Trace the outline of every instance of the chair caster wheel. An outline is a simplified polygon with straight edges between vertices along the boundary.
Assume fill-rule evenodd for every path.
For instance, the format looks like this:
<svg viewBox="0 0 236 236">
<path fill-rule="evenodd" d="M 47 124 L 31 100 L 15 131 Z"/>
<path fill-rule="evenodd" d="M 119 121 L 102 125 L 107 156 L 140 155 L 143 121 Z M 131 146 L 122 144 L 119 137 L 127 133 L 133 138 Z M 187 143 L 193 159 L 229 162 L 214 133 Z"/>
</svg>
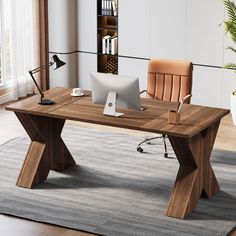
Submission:
<svg viewBox="0 0 236 236">
<path fill-rule="evenodd" d="M 138 152 L 143 153 L 143 149 L 140 147 L 138 147 L 137 150 Z"/>
<path fill-rule="evenodd" d="M 168 158 L 168 153 L 164 153 L 164 157 L 167 158 Z"/>
</svg>

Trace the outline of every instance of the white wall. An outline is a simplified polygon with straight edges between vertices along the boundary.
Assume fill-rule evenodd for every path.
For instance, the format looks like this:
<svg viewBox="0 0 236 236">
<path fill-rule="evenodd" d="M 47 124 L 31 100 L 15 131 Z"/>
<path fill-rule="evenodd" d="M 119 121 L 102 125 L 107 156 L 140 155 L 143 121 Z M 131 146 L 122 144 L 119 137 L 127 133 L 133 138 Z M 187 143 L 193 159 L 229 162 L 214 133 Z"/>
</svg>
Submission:
<svg viewBox="0 0 236 236">
<path fill-rule="evenodd" d="M 170 0 L 151 0 L 150 31 L 150 57 L 168 58 L 172 58 L 185 59 L 186 32 L 186 1 L 190 0 L 180 0 L 176 1 Z"/>
<path fill-rule="evenodd" d="M 77 87 L 77 53 L 67 54 L 63 53 L 69 53 L 77 50 L 77 0 L 48 0 L 49 20 L 49 52 L 54 52 L 49 54 L 50 58 L 55 53 L 59 53 L 58 55 L 60 59 L 66 62 L 66 65 L 54 71 L 51 67 L 50 69 L 50 88 L 59 86 L 70 87 Z"/>
<path fill-rule="evenodd" d="M 65 53 L 77 50 L 77 0 L 48 0 L 49 20 L 49 51 L 54 52 L 63 52 Z"/>
<path fill-rule="evenodd" d="M 80 51 L 83 51 L 96 53 L 97 51 L 97 0 L 78 0 L 77 3 L 78 20 L 77 22 L 78 42 L 78 48 L 76 48 Z"/>
<path fill-rule="evenodd" d="M 147 78 L 148 62 L 149 62 L 148 60 L 134 59 L 127 58 L 123 57 L 120 57 L 118 63 L 119 69 L 118 67 L 119 73 L 119 74 L 124 75 L 137 76 L 139 79 L 140 90 L 143 90 L 147 88 Z"/>
<path fill-rule="evenodd" d="M 222 97 L 224 98 L 223 101 L 222 106 L 225 107 L 229 108 L 230 106 L 230 93 L 231 95 L 232 91 L 236 91 L 236 74 L 234 71 L 230 70 L 223 70 L 223 76 Z M 224 39 L 224 51 L 223 64 L 232 63 L 236 63 L 236 53 L 235 53 L 230 50 L 225 49 L 230 46 L 234 46 L 235 45 L 233 41 L 231 40 L 230 35 L 227 35 Z"/>
<path fill-rule="evenodd" d="M 149 55 L 150 47 L 149 49 L 150 33 L 150 0 L 118 0 L 119 5 L 118 9 L 119 11 L 118 20 L 119 18 L 118 25 L 118 35 L 119 51 L 119 55 L 135 57 L 148 58 L 150 54 Z"/>
<path fill-rule="evenodd" d="M 222 69 L 205 67 L 200 66 L 196 66 L 194 67 L 193 76 L 193 84 L 192 95 L 193 93 L 192 102 L 193 104 L 204 105 L 206 105 L 216 107 L 221 107 L 222 105 Z"/>
<path fill-rule="evenodd" d="M 119 0 L 118 34 L 119 62 L 119 74 L 131 74 L 140 76 L 140 87 L 145 87 L 145 83 L 147 68 L 147 59 L 155 57 L 190 60 L 195 64 L 193 78 L 193 103 L 211 106 L 224 107 L 229 107 L 229 98 L 228 93 L 235 88 L 236 75 L 230 71 L 212 67 L 220 67 L 227 62 L 236 61 L 235 55 L 225 50 L 226 45 L 233 43 L 225 37 L 223 27 L 219 26 L 222 22 L 225 16 L 224 7 L 222 1 L 210 0 L 181 0 L 177 1 L 165 0 Z M 69 80 L 63 84 L 72 85 L 71 80 L 73 76 L 74 86 L 79 81 L 80 86 L 86 87 L 90 86 L 86 80 L 87 72 L 96 70 L 97 62 L 96 51 L 97 53 L 97 19 L 96 14 L 97 4 L 97 0 L 49 0 L 49 9 L 50 51 L 61 51 L 68 52 L 74 50 L 81 52 L 77 56 L 77 61 L 73 65 L 71 57 L 65 59 L 69 64 L 67 72 L 64 68 L 64 80 Z M 51 84 L 53 86 L 63 83 L 55 79 Z M 68 70 L 73 70 L 71 75 Z M 81 53 L 86 51 L 86 55 Z"/>
<path fill-rule="evenodd" d="M 209 0 L 187 0 L 187 4 L 186 31 L 186 59 L 187 59 L 199 64 L 209 65 L 222 66 L 223 62 L 224 40 L 224 31 L 223 27 L 218 26 L 224 21 L 224 8 L 223 1 Z"/>
<path fill-rule="evenodd" d="M 78 61 L 78 65 L 77 63 L 79 69 L 78 74 L 79 77 L 78 86 L 84 89 L 88 89 L 89 90 L 91 89 L 90 85 L 89 74 L 91 72 L 96 72 L 97 70 L 97 56 L 96 54 L 84 53 L 79 53 Z"/>
</svg>

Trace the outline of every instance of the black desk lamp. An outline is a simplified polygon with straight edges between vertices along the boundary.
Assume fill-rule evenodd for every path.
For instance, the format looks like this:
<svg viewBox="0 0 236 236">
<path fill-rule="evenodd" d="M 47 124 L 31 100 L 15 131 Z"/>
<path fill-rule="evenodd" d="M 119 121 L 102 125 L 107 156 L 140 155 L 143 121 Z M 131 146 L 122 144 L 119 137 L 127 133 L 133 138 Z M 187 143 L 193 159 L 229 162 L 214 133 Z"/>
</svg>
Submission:
<svg viewBox="0 0 236 236">
<path fill-rule="evenodd" d="M 44 98 L 44 95 L 37 83 L 33 75 L 34 74 L 55 64 L 55 66 L 54 70 L 55 70 L 66 64 L 66 63 L 60 60 L 57 55 L 53 55 L 52 58 L 53 58 L 53 62 L 50 62 L 46 64 L 34 69 L 29 71 L 29 73 L 38 90 L 41 95 L 40 102 L 39 100 L 38 104 L 45 105 L 50 105 L 54 104 L 54 101 L 49 99 Z"/>
</svg>

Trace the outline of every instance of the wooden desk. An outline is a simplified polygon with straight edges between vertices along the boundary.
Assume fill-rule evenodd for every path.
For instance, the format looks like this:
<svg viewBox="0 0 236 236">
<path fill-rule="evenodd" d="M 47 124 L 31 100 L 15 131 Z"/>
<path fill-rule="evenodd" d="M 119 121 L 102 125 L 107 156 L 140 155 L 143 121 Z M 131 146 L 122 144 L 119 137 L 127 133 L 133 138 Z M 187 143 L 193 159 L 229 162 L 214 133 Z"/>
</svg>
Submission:
<svg viewBox="0 0 236 236">
<path fill-rule="evenodd" d="M 50 170 L 62 171 L 76 163 L 60 136 L 66 119 L 92 123 L 137 130 L 159 133 L 168 135 L 170 141 L 178 159 L 180 166 L 165 215 L 180 218 L 184 218 L 195 209 L 200 197 L 210 197 L 220 190 L 219 186 L 209 160 L 221 118 L 228 114 L 230 110 L 191 105 L 184 105 L 181 115 L 181 124 L 177 125 L 172 125 L 167 123 L 167 111 L 169 107 L 175 106 L 175 104 L 154 101 L 145 99 L 143 103 L 150 106 L 146 111 L 124 110 L 120 110 L 126 114 L 120 118 L 109 117 L 102 114 L 104 105 L 93 104 L 89 92 L 83 97 L 70 97 L 71 89 L 57 88 L 46 92 L 46 97 L 57 101 L 55 105 L 47 106 L 37 105 L 38 96 L 34 96 L 6 107 L 7 110 L 14 111 L 16 115 L 22 124 L 32 141 L 27 154 L 17 181 L 17 186 L 27 188 L 31 188 L 46 179 Z"/>
</svg>

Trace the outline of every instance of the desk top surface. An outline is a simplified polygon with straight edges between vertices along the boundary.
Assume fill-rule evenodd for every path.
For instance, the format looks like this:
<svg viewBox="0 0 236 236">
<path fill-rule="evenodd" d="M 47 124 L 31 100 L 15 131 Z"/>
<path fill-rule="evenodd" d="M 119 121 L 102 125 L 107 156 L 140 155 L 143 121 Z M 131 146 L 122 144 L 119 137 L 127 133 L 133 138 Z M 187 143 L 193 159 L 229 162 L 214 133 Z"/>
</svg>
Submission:
<svg viewBox="0 0 236 236">
<path fill-rule="evenodd" d="M 104 116 L 103 113 L 104 105 L 93 104 L 90 91 L 85 92 L 85 96 L 81 97 L 73 97 L 70 95 L 72 90 L 67 88 L 55 88 L 45 92 L 45 98 L 53 99 L 57 104 L 46 106 L 38 104 L 39 96 L 37 95 L 31 97 L 7 106 L 6 109 L 11 111 L 49 117 L 72 120 L 111 126 L 130 129 L 152 132 L 181 137 L 189 138 L 197 134 L 214 123 L 218 121 L 223 117 L 229 113 L 229 109 L 224 109 L 201 106 L 185 104 L 183 105 L 181 113 L 181 121 L 179 125 L 169 124 L 167 119 L 168 109 L 176 108 L 177 104 L 173 103 L 158 101 L 147 99 L 142 99 L 142 105 L 147 105 L 148 109 L 141 111 L 126 109 L 118 109 L 118 111 L 126 113 L 121 117 L 114 117 Z"/>
</svg>

